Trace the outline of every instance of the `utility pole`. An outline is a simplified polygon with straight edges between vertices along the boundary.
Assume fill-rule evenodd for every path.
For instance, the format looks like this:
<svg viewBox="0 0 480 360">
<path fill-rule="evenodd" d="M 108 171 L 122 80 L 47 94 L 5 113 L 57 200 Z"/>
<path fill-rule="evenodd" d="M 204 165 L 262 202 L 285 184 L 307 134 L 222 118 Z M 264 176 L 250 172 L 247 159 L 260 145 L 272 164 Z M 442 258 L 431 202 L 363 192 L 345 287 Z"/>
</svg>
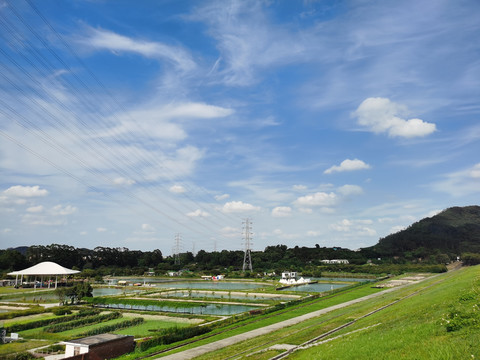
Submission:
<svg viewBox="0 0 480 360">
<path fill-rule="evenodd" d="M 180 265 L 180 260 L 181 242 L 181 236 L 178 232 L 175 236 L 175 243 L 173 252 L 174 258 L 174 264 L 176 265 Z"/>
<path fill-rule="evenodd" d="M 244 234 L 244 239 L 245 251 L 243 265 L 243 271 L 244 273 L 247 268 L 252 272 L 251 248 L 252 243 L 251 242 L 251 224 L 252 224 L 249 218 L 246 218 L 242 224 L 243 224 Z"/>
</svg>

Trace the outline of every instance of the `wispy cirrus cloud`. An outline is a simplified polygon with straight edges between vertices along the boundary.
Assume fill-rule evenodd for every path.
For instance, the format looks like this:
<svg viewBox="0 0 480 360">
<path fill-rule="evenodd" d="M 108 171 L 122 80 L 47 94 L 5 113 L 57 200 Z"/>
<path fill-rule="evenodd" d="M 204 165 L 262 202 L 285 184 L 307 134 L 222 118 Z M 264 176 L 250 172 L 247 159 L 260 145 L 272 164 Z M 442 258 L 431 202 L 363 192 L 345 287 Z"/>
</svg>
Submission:
<svg viewBox="0 0 480 360">
<path fill-rule="evenodd" d="M 477 164 L 465 169 L 449 173 L 444 175 L 444 179 L 436 182 L 432 186 L 434 190 L 444 192 L 456 197 L 480 193 L 480 163 Z"/>
<path fill-rule="evenodd" d="M 87 47 L 99 50 L 108 50 L 118 54 L 124 52 L 135 53 L 145 57 L 168 61 L 181 71 L 190 71 L 196 68 L 196 64 L 189 52 L 182 47 L 169 45 L 159 42 L 137 39 L 122 35 L 105 29 L 89 27 L 84 35 L 76 41 Z"/>
</svg>

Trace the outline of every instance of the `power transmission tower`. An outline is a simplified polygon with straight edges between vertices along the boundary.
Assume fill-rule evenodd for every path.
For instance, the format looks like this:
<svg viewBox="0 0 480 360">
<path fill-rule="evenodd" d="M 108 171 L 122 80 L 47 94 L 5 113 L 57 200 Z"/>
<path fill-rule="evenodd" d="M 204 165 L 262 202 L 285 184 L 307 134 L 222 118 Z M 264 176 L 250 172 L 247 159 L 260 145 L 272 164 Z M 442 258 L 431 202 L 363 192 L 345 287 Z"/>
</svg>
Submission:
<svg viewBox="0 0 480 360">
<path fill-rule="evenodd" d="M 244 231 L 244 237 L 245 251 L 243 265 L 243 273 L 248 268 L 251 273 L 252 269 L 251 250 L 251 245 L 253 245 L 251 242 L 251 224 L 252 224 L 249 218 L 246 218 L 244 222 L 242 222 Z"/>
<path fill-rule="evenodd" d="M 181 242 L 181 236 L 178 232 L 175 236 L 175 243 L 173 252 L 174 258 L 174 264 L 176 265 L 180 265 L 180 260 Z"/>
</svg>

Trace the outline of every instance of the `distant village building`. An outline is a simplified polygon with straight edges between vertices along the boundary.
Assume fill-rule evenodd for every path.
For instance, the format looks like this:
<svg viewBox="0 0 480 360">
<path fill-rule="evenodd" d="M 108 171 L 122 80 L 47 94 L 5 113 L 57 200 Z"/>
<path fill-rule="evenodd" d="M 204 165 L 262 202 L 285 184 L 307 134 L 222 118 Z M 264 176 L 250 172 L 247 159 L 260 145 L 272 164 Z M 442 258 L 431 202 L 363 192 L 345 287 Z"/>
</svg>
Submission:
<svg viewBox="0 0 480 360">
<path fill-rule="evenodd" d="M 117 357 L 134 350 L 134 337 L 129 335 L 105 334 L 101 334 L 63 342 L 66 347 L 65 352 L 65 359 L 77 360 L 98 360 L 109 359 Z"/>
<path fill-rule="evenodd" d="M 320 261 L 324 264 L 349 264 L 349 261 L 345 259 L 334 259 L 330 260 L 326 259 Z"/>
</svg>

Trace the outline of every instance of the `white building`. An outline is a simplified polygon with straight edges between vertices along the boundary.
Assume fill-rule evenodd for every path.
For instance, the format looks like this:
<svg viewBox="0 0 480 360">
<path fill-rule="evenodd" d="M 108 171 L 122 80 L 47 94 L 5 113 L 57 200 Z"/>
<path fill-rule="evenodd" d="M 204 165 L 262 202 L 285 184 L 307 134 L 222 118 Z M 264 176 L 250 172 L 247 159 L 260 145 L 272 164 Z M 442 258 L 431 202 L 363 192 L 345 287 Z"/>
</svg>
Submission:
<svg viewBox="0 0 480 360">
<path fill-rule="evenodd" d="M 349 261 L 345 259 L 336 259 L 328 260 L 326 259 L 321 261 L 324 264 L 349 264 Z"/>
</svg>

